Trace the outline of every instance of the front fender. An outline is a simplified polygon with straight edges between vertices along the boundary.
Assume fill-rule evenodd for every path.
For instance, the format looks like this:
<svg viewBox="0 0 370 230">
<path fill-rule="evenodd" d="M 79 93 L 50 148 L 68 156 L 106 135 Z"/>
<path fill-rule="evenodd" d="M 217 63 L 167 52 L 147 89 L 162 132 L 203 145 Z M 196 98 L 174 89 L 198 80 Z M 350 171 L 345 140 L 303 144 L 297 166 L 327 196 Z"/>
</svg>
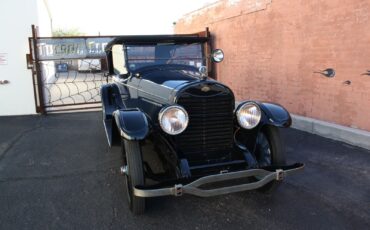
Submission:
<svg viewBox="0 0 370 230">
<path fill-rule="evenodd" d="M 269 125 L 285 128 L 290 127 L 292 121 L 289 112 L 283 107 L 277 104 L 255 101 L 247 101 L 240 103 L 237 107 L 236 111 L 246 102 L 252 102 L 256 104 L 260 107 L 261 111 L 261 120 L 258 126 L 252 129 L 237 129 L 235 133 L 235 138 L 237 146 L 241 146 L 240 144 L 244 145 L 249 151 L 254 152 L 257 142 L 257 138 L 259 133 L 263 128 L 264 126 Z"/>
<path fill-rule="evenodd" d="M 290 115 L 288 111 L 282 106 L 278 104 L 263 102 L 257 102 L 263 112 L 265 116 L 264 122 L 267 124 L 275 126 L 280 127 L 286 128 L 291 126 L 292 122 L 291 116 Z"/>
<path fill-rule="evenodd" d="M 102 108 L 103 115 L 103 119 L 110 119 L 112 118 L 112 114 L 115 110 L 123 108 L 125 108 L 123 104 L 121 99 L 119 90 L 116 84 L 105 84 L 103 85 L 102 85 L 100 90 L 101 94 Z"/>
<path fill-rule="evenodd" d="M 113 116 L 115 120 L 118 129 L 121 136 L 122 137 L 128 140 L 141 140 L 145 139 L 149 132 L 149 127 L 147 118 L 143 112 L 142 112 L 138 109 L 120 109 L 122 110 L 117 110 L 113 112 Z"/>
<path fill-rule="evenodd" d="M 279 127 L 283 127 L 286 128 L 291 126 L 292 121 L 291 117 L 289 113 L 285 108 L 278 104 L 266 102 L 252 101 L 244 101 L 238 105 L 236 111 L 246 102 L 252 102 L 257 104 L 260 108 L 262 112 L 262 116 L 261 121 L 259 127 L 260 127 L 264 125 L 271 125 Z"/>
</svg>

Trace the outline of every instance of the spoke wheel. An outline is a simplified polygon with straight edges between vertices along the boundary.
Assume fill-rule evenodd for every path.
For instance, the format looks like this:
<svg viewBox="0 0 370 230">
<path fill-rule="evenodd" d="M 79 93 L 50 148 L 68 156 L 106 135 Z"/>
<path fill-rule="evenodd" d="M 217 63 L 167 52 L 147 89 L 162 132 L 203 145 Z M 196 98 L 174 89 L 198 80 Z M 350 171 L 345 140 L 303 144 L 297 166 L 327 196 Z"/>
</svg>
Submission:
<svg viewBox="0 0 370 230">
<path fill-rule="evenodd" d="M 142 159 L 140 145 L 138 141 L 134 141 L 122 140 L 122 150 L 123 162 L 124 166 L 127 166 L 127 171 L 124 175 L 125 179 L 125 183 L 127 199 L 129 207 L 132 212 L 137 215 L 145 213 L 145 198 L 135 196 L 133 193 L 133 188 L 138 185 L 144 185 L 144 176 Z"/>
<path fill-rule="evenodd" d="M 262 130 L 258 135 L 257 139 L 255 155 L 256 155 L 256 159 L 259 165 L 259 167 L 263 167 L 273 165 L 283 165 L 286 163 L 285 156 L 284 144 L 281 137 L 280 132 L 278 128 L 274 126 L 265 126 Z M 261 192 L 270 193 L 277 189 L 281 181 L 273 181 L 258 189 Z"/>
</svg>

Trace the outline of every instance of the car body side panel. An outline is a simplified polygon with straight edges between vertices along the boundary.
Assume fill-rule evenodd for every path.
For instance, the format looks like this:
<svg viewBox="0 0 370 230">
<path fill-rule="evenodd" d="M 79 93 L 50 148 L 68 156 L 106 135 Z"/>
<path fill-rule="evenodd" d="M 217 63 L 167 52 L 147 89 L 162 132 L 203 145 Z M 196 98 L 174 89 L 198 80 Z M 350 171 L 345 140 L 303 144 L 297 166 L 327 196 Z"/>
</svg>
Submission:
<svg viewBox="0 0 370 230">
<path fill-rule="evenodd" d="M 113 118 L 113 114 L 115 110 L 124 108 L 124 104 L 122 102 L 119 87 L 115 84 L 106 84 L 101 87 L 102 108 L 103 116 L 103 122 L 107 139 L 109 146 L 119 144 L 119 134 Z"/>
<path fill-rule="evenodd" d="M 101 92 L 102 107 L 103 113 L 103 119 L 111 119 L 114 111 L 121 108 L 124 108 L 124 106 L 121 99 L 119 90 L 116 84 L 107 84 L 102 86 L 100 90 Z"/>
</svg>

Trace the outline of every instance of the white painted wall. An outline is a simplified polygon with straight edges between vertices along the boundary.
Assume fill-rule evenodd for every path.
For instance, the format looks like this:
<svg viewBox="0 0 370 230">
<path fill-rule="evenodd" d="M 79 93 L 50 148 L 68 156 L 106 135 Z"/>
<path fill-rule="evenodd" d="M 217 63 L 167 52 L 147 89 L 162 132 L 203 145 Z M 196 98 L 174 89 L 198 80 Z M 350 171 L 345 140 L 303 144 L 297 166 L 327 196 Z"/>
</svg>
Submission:
<svg viewBox="0 0 370 230">
<path fill-rule="evenodd" d="M 26 54 L 29 53 L 28 38 L 32 36 L 31 28 L 31 24 L 40 25 L 40 21 L 43 27 L 39 29 L 43 36 L 50 36 L 50 20 L 48 16 L 45 20 L 45 13 L 40 13 L 45 11 L 43 0 L 0 0 L 0 27 L 1 31 L 0 40 L 0 53 L 7 53 L 7 65 L 0 65 L 0 80 L 8 80 L 10 84 L 0 85 L 0 115 L 13 115 L 36 114 L 31 71 L 26 68 Z M 45 25 L 47 25 L 47 30 Z"/>
</svg>

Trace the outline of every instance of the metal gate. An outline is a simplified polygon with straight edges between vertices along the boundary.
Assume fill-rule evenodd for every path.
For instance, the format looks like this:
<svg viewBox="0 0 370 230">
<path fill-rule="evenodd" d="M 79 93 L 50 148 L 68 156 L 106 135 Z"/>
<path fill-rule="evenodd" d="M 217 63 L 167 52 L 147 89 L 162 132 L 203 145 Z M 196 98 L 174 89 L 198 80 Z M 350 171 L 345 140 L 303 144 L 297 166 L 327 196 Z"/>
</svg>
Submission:
<svg viewBox="0 0 370 230">
<path fill-rule="evenodd" d="M 36 102 L 36 111 L 43 114 L 53 112 L 87 110 L 101 108 L 100 86 L 109 80 L 105 74 L 107 71 L 107 66 L 104 49 L 108 42 L 115 38 L 112 36 L 94 36 L 72 37 L 38 37 L 36 27 L 32 25 L 32 37 L 29 38 L 30 52 L 27 56 L 28 68 L 32 69 L 34 89 L 34 94 Z"/>
</svg>

